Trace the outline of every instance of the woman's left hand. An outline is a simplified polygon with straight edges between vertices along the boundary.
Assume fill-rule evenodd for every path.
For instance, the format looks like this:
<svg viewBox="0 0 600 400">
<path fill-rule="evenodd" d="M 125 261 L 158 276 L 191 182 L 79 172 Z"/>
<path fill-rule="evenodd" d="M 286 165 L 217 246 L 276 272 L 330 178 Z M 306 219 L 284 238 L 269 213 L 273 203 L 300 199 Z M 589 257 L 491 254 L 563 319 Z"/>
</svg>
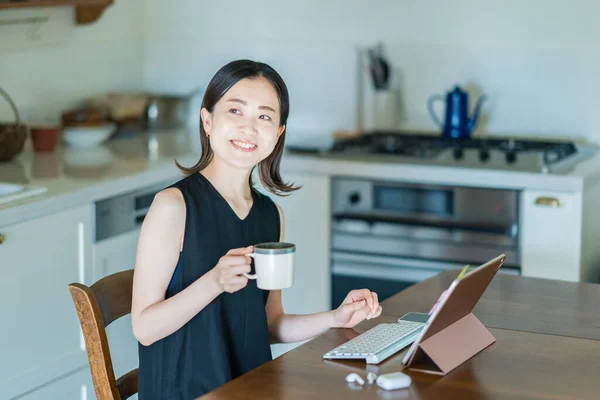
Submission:
<svg viewBox="0 0 600 400">
<path fill-rule="evenodd" d="M 333 317 L 332 327 L 336 327 L 351 328 L 366 319 L 370 319 L 378 317 L 382 312 L 382 308 L 379 304 L 377 293 L 365 289 L 350 291 L 340 306 L 336 310 L 332 311 Z"/>
</svg>

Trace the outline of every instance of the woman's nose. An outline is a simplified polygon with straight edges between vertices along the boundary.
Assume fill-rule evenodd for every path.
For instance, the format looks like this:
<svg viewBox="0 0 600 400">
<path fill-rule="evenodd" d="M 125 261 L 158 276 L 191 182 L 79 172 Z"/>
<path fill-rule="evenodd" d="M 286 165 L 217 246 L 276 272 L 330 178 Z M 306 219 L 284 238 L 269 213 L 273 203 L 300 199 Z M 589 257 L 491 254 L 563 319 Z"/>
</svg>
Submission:
<svg viewBox="0 0 600 400">
<path fill-rule="evenodd" d="M 258 133 L 258 129 L 257 129 L 255 121 L 252 119 L 245 119 L 243 123 L 240 127 L 240 128 L 244 134 L 255 135 Z"/>
</svg>

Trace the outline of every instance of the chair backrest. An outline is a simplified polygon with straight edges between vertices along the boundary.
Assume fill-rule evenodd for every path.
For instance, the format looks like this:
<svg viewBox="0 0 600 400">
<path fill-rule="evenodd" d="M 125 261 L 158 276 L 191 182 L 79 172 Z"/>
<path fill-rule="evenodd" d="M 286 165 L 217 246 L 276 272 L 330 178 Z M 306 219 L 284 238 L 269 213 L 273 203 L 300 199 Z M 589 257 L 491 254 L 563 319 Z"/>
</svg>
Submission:
<svg viewBox="0 0 600 400">
<path fill-rule="evenodd" d="M 132 287 L 133 283 L 133 270 L 125 270 L 102 278 L 89 287 L 78 283 L 72 283 L 68 285 L 80 322 L 84 337 L 89 364 L 96 395 L 99 400 L 124 400 L 138 392 L 138 368 L 134 369 L 115 380 L 114 372 L 105 328 L 113 321 L 131 312 Z"/>
</svg>

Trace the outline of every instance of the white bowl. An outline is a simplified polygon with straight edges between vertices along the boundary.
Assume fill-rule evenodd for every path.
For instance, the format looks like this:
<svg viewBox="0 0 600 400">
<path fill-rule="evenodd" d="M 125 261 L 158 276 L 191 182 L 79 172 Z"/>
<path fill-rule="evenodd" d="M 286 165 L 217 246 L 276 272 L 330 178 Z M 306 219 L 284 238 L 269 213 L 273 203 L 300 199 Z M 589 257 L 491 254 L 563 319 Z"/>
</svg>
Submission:
<svg viewBox="0 0 600 400">
<path fill-rule="evenodd" d="M 104 145 L 97 146 L 88 148 L 76 147 L 65 148 L 62 154 L 63 160 L 63 171 L 64 175 L 70 178 L 85 179 L 104 177 L 111 170 L 114 160 L 114 156 L 110 150 Z"/>
<path fill-rule="evenodd" d="M 70 167 L 77 168 L 91 168 L 109 166 L 114 162 L 114 154 L 105 146 L 99 146 L 92 148 L 71 148 L 65 149 L 62 155 L 64 164 Z"/>
<path fill-rule="evenodd" d="M 115 124 L 108 124 L 98 127 L 67 127 L 62 129 L 62 137 L 64 142 L 69 146 L 80 148 L 88 148 L 97 146 L 107 140 L 115 131 Z"/>
</svg>

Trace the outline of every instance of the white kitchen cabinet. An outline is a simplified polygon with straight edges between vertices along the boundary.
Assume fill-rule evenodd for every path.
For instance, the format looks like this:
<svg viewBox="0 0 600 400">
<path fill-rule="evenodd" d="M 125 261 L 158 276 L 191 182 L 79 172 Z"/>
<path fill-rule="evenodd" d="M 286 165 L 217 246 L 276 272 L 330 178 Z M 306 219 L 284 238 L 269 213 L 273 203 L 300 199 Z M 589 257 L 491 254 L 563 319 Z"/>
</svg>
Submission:
<svg viewBox="0 0 600 400">
<path fill-rule="evenodd" d="M 92 218 L 91 205 L 77 208 L 13 225 L 0 227 L 0 233 L 5 238 L 0 245 L 0 291 L 4 297 L 0 307 L 2 322 L 0 333 L 1 356 L 0 361 L 0 398 L 11 398 L 69 373 L 87 364 L 78 318 L 67 287 L 70 282 L 84 282 L 89 284 L 89 273 L 91 261 L 91 232 Z"/>
<path fill-rule="evenodd" d="M 93 244 L 94 273 L 93 278 L 94 282 L 108 275 L 125 270 L 134 268 L 139 232 L 139 228 L 104 240 Z M 138 343 L 133 334 L 130 313 L 112 322 L 106 329 L 115 377 L 117 378 L 139 366 L 138 349 Z"/>
<path fill-rule="evenodd" d="M 284 309 L 289 313 L 300 314 L 321 312 L 330 309 L 330 181 L 329 177 L 323 176 L 291 175 L 287 174 L 284 178 L 304 187 L 287 197 L 274 199 L 283 210 L 285 219 L 285 241 L 296 244 L 295 278 L 293 287 L 284 290 L 282 294 Z"/>
<path fill-rule="evenodd" d="M 580 192 L 562 192 L 530 190 L 522 191 L 520 212 L 521 218 L 521 251 L 522 276 L 536 277 L 577 282 L 581 279 L 582 199 Z"/>
<path fill-rule="evenodd" d="M 330 306 L 330 179 L 326 176 L 314 176 L 299 174 L 293 174 L 282 172 L 283 179 L 304 186 L 299 190 L 286 197 L 270 195 L 273 200 L 282 207 L 285 218 L 285 241 L 296 244 L 296 255 L 294 284 L 291 288 L 282 290 L 282 301 L 285 312 L 289 314 L 309 314 L 329 310 Z M 273 357 L 277 357 L 302 343 L 292 344 L 277 344 L 272 346 Z"/>
<path fill-rule="evenodd" d="M 75 400 L 91 400 L 96 399 L 91 376 L 90 371 L 88 367 L 84 367 L 58 380 L 52 382 L 28 393 L 23 396 L 18 398 L 18 400 L 52 400 L 56 399 Z"/>
</svg>

